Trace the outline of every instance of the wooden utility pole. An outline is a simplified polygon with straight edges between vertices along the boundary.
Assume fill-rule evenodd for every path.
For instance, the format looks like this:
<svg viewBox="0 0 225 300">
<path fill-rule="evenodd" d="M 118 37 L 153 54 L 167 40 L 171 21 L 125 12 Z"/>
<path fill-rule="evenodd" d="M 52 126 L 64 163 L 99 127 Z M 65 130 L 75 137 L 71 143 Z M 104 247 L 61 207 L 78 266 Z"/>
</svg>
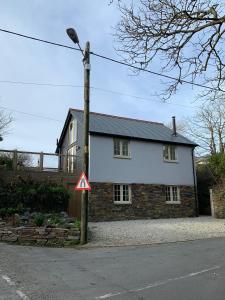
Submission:
<svg viewBox="0 0 225 300">
<path fill-rule="evenodd" d="M 83 125 L 83 170 L 88 180 L 89 176 L 89 112 L 90 90 L 90 43 L 88 42 L 87 41 L 84 52 L 84 57 L 83 61 L 84 65 L 84 104 Z M 83 192 L 82 190 L 81 209 L 81 232 L 80 243 L 82 244 L 86 244 L 87 242 L 88 219 L 88 190 L 84 190 Z"/>
</svg>

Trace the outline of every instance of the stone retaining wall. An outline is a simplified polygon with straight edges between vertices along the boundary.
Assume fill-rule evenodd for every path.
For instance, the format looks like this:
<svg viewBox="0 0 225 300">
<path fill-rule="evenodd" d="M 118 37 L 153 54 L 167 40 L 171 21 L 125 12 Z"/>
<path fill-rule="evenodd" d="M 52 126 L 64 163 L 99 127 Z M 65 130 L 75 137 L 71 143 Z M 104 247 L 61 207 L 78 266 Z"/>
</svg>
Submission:
<svg viewBox="0 0 225 300">
<path fill-rule="evenodd" d="M 167 218 L 188 217 L 192 217 L 196 216 L 196 208 L 194 188 L 193 186 L 180 186 L 180 194 L 181 204 L 166 204 L 165 185 L 137 184 L 131 184 L 132 202 L 131 204 L 115 204 L 113 197 L 113 183 L 96 183 L 92 182 L 91 185 L 92 189 L 90 194 L 89 207 L 89 221 L 101 221 L 122 220 L 152 218 Z"/>
<path fill-rule="evenodd" d="M 218 189 L 213 189 L 213 201 L 214 217 L 217 218 L 221 218 L 221 219 L 225 218 L 225 194 L 224 187 L 220 187 L 220 186 L 216 188 Z"/>
<path fill-rule="evenodd" d="M 34 227 L 20 227 L 16 228 L 12 227 L 2 227 L 0 230 L 0 241 L 22 244 L 23 245 L 33 245 L 42 246 L 57 247 L 72 246 L 78 244 L 80 239 L 80 233 L 78 229 L 49 228 L 41 227 L 40 228 Z"/>
</svg>

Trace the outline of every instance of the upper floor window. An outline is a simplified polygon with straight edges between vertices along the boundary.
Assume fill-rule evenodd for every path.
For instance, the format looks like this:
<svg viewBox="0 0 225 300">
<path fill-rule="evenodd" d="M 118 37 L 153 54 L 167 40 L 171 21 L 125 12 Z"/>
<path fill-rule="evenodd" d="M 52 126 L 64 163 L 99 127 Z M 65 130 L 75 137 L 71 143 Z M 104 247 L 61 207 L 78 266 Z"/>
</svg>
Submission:
<svg viewBox="0 0 225 300">
<path fill-rule="evenodd" d="M 69 127 L 68 138 L 69 136 L 69 145 L 73 144 L 76 140 L 77 131 L 76 124 L 75 120 L 74 120 L 70 122 Z"/>
<path fill-rule="evenodd" d="M 114 156 L 119 157 L 123 157 L 127 158 L 130 157 L 130 144 L 128 140 L 118 139 L 114 139 Z"/>
<path fill-rule="evenodd" d="M 165 161 L 175 161 L 173 162 L 177 161 L 177 151 L 176 146 L 172 145 L 164 145 L 163 148 L 163 157 Z"/>
</svg>

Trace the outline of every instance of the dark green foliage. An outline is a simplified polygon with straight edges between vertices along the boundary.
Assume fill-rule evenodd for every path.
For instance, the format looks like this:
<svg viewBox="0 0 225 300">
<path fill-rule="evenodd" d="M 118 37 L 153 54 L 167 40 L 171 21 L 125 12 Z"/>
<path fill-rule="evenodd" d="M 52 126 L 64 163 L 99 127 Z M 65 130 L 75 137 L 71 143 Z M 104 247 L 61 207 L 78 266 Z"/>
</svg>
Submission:
<svg viewBox="0 0 225 300">
<path fill-rule="evenodd" d="M 62 186 L 52 182 L 35 182 L 30 179 L 26 180 L 21 179 L 16 181 L 9 184 L 5 184 L 0 180 L 0 212 L 2 215 L 7 214 L 11 214 L 10 210 L 14 210 L 14 213 L 21 213 L 22 210 L 27 210 L 40 212 L 44 213 L 53 212 L 58 212 L 67 210 L 69 197 L 69 191 Z M 10 209 L 8 213 L 7 209 Z"/>
<path fill-rule="evenodd" d="M 7 154 L 0 154 L 0 166 L 4 166 L 7 169 L 12 169 L 13 167 L 13 161 L 11 156 Z"/>
<path fill-rule="evenodd" d="M 80 220 L 75 219 L 77 220 L 74 221 L 74 227 L 80 230 L 81 225 Z"/>
<path fill-rule="evenodd" d="M 222 180 L 225 176 L 225 154 L 223 153 L 219 153 L 212 155 L 209 159 L 209 167 L 211 170 L 217 181 L 218 181 Z"/>
<path fill-rule="evenodd" d="M 209 215 L 211 214 L 210 201 L 209 189 L 215 184 L 215 178 L 213 175 L 211 170 L 207 164 L 197 165 L 197 185 L 198 195 L 199 209 L 199 213 L 205 215 Z"/>
<path fill-rule="evenodd" d="M 34 219 L 34 222 L 36 226 L 40 227 L 44 224 L 45 218 L 43 214 L 37 214 Z"/>
</svg>

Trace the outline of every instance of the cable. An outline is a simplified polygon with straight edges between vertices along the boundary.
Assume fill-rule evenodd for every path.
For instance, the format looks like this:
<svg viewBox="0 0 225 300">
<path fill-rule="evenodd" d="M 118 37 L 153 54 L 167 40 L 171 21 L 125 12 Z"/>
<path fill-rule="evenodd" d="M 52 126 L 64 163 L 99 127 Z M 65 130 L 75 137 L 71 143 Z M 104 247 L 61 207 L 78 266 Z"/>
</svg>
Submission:
<svg viewBox="0 0 225 300">
<path fill-rule="evenodd" d="M 58 87 L 67 87 L 78 88 L 82 88 L 84 87 L 80 85 L 64 84 L 58 84 L 46 83 L 32 82 L 16 81 L 4 80 L 0 80 L 0 83 L 16 84 L 27 85 L 43 86 Z M 141 100 L 154 102 L 159 103 L 160 103 L 159 101 L 146 97 L 142 97 L 124 93 L 117 91 L 109 90 L 97 87 L 93 87 L 92 85 L 91 89 L 108 93 L 116 94 L 118 95 L 125 96 Z M 191 106 L 182 104 L 178 104 L 165 102 L 161 102 L 162 103 L 168 105 L 172 105 L 176 106 L 192 108 L 196 108 L 198 106 Z M 155 95 L 152 96 L 156 97 Z"/>
<path fill-rule="evenodd" d="M 0 108 L 10 111 L 22 114 L 27 115 L 34 117 L 40 118 L 52 121 L 60 122 L 60 123 L 64 122 L 64 121 L 56 119 L 49 117 L 48 117 L 41 115 L 33 114 L 17 110 L 9 108 L 4 106 L 0 106 Z"/>
<path fill-rule="evenodd" d="M 200 84 L 185 80 L 179 80 L 178 78 L 163 74 L 153 71 L 146 69 L 145 69 L 120 61 L 104 56 L 93 52 L 90 52 L 91 55 L 110 61 L 115 62 L 115 63 L 130 67 L 135 69 L 139 71 L 142 71 L 147 72 L 151 74 L 155 75 L 169 79 L 175 80 L 176 81 L 180 81 L 181 85 L 183 83 L 185 83 L 196 86 L 208 89 L 215 91 L 219 91 L 221 90 L 217 89 L 204 85 Z"/>
<path fill-rule="evenodd" d="M 80 51 L 80 49 L 73 47 L 58 43 L 45 40 L 41 39 L 26 35 L 18 33 L 3 29 L 0 29 L 0 31 L 11 34 L 21 37 L 37 41 L 49 44 L 56 46 L 57 46 L 70 49 L 78 51 Z"/>
<path fill-rule="evenodd" d="M 180 83 L 186 83 L 195 86 L 208 89 L 214 91 L 220 91 L 220 89 L 218 89 L 201 84 L 192 82 L 187 80 L 179 80 L 178 78 L 153 71 L 146 69 L 141 68 L 112 58 L 101 55 L 91 51 L 90 54 L 97 57 L 119 64 L 141 71 L 149 73 L 155 75 L 165 78 L 177 81 L 180 81 Z M 80 51 L 80 49 L 62 44 L 57 43 L 41 39 L 26 35 L 7 30 L 3 29 L 0 28 L 0 31 L 6 33 L 15 35 L 21 37 L 49 44 L 56 46 L 62 47 L 78 51 Z"/>
</svg>

